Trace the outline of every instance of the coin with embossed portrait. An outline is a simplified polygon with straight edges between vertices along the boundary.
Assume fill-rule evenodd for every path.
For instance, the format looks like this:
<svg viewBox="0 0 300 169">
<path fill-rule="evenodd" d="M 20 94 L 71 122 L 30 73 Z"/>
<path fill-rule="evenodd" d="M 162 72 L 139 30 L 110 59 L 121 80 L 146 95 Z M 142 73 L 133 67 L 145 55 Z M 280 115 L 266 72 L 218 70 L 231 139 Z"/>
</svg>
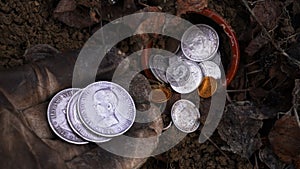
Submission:
<svg viewBox="0 0 300 169">
<path fill-rule="evenodd" d="M 174 103 L 171 110 L 171 117 L 174 124 L 179 130 L 186 133 L 190 133 L 196 131 L 200 124 L 200 113 L 195 104 L 188 100 L 182 99 Z"/>
<path fill-rule="evenodd" d="M 189 63 L 183 60 L 176 62 L 169 66 L 166 71 L 166 75 L 167 81 L 171 84 L 169 85 L 174 86 L 179 87 L 184 85 L 187 83 L 191 76 L 190 72 Z"/>
<path fill-rule="evenodd" d="M 204 24 L 198 24 L 192 26 L 185 31 L 183 35 L 181 40 L 181 44 L 182 50 L 184 54 L 188 59 L 198 62 L 209 60 L 215 55 L 218 49 L 219 45 L 219 38 L 217 33 L 213 28 L 208 25 Z"/>
<path fill-rule="evenodd" d="M 203 76 L 200 68 L 197 64 L 197 63 L 187 60 L 184 61 L 188 66 L 190 74 L 190 78 L 182 85 L 180 86 L 176 86 L 171 84 L 171 88 L 177 92 L 183 94 L 191 93 L 192 92 L 196 90 L 201 83 L 203 78 Z"/>
<path fill-rule="evenodd" d="M 133 124 L 136 116 L 136 110 L 134 102 L 132 98 L 126 90 L 118 84 L 111 82 L 103 81 L 99 81 L 101 82 L 96 82 L 89 85 L 82 91 L 79 97 L 77 105 L 78 109 L 78 113 L 79 117 L 85 126 L 90 130 L 96 134 L 106 137 L 112 137 L 116 136 L 121 135 L 127 131 Z"/>
<path fill-rule="evenodd" d="M 73 131 L 85 140 L 92 142 L 99 143 L 106 142 L 110 140 L 112 139 L 110 138 L 101 136 L 94 133 L 87 129 L 82 123 L 79 118 L 77 108 L 77 104 L 79 96 L 81 92 L 82 91 L 78 91 L 72 96 L 67 106 L 67 119 L 71 128 L 73 129 Z"/>
<path fill-rule="evenodd" d="M 67 114 L 67 105 L 70 99 L 76 92 L 80 90 L 81 89 L 71 88 L 70 89 L 66 89 L 61 91 L 54 96 L 50 102 L 48 106 L 47 112 L 47 116 L 49 124 L 54 133 L 62 139 L 70 143 L 77 144 L 87 144 L 88 142 L 79 137 L 77 134 L 75 134 L 69 125 L 67 121 L 66 112 Z"/>
</svg>

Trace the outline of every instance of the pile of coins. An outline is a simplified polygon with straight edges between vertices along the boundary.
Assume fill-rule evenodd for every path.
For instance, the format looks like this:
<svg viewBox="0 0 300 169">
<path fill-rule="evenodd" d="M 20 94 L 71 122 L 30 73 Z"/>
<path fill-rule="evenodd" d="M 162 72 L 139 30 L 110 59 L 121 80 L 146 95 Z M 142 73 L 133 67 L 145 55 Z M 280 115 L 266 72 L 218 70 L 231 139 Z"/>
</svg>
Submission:
<svg viewBox="0 0 300 169">
<path fill-rule="evenodd" d="M 219 38 L 217 32 L 210 26 L 203 24 L 198 24 L 187 29 L 184 33 L 181 40 L 180 51 L 173 56 L 153 55 L 149 57 L 149 67 L 155 77 L 164 84 L 169 84 L 173 90 L 181 94 L 187 94 L 197 90 L 200 97 L 205 98 L 211 97 L 217 91 L 217 80 L 221 78 L 221 72 L 220 68 L 221 60 L 221 56 L 218 50 L 219 46 Z M 195 104 L 187 100 L 181 99 L 174 103 L 171 110 L 171 117 L 174 124 L 177 128 L 183 132 L 188 133 L 194 132 L 200 126 L 200 114 L 198 108 L 196 108 Z"/>
<path fill-rule="evenodd" d="M 135 105 L 132 98 L 126 90 L 119 85 L 111 82 L 103 81 L 97 82 L 88 85 L 85 89 L 71 88 L 62 90 L 53 97 L 48 106 L 47 115 L 48 121 L 51 128 L 60 138 L 70 143 L 77 144 L 86 144 L 90 142 L 99 143 L 106 142 L 117 136 L 121 135 L 127 131 L 133 124 L 135 119 L 136 113 Z"/>
<path fill-rule="evenodd" d="M 111 82 L 103 81 L 90 84 L 85 89 L 71 88 L 62 90 L 53 97 L 49 104 L 47 112 L 47 116 L 50 127 L 60 138 L 70 143 L 79 144 L 86 144 L 90 142 L 101 143 L 109 141 L 114 137 L 124 134 L 133 124 L 135 120 L 136 112 L 134 101 L 127 91 L 119 85 Z M 172 56 L 153 55 L 149 59 L 149 63 L 150 69 L 155 77 L 161 82 L 169 85 L 175 91 L 182 94 L 190 93 L 198 89 L 199 95 L 204 98 L 211 97 L 217 89 L 217 80 L 221 78 L 221 72 L 219 66 L 221 62 L 220 52 L 218 52 L 219 42 L 219 38 L 217 32 L 210 26 L 203 24 L 199 24 L 193 26 L 186 30 L 181 40 L 181 51 Z M 182 99 L 174 103 L 171 110 L 172 121 L 177 128 L 183 132 L 188 133 L 194 132 L 200 126 L 200 114 L 198 108 L 190 101 Z M 161 89 L 159 85 L 154 88 L 150 97 L 158 102 L 164 102 L 160 95 L 166 95 L 167 99 L 171 95 L 165 87 Z"/>
<path fill-rule="evenodd" d="M 219 44 L 219 38 L 217 32 L 211 27 L 207 25 L 203 24 L 197 24 L 187 29 L 184 33 L 181 40 L 181 50 L 173 56 L 154 55 L 149 57 L 149 67 L 153 74 L 157 79 L 163 83 L 169 84 L 173 90 L 179 93 L 184 94 L 190 93 L 198 89 L 198 92 L 201 97 L 206 98 L 211 97 L 215 92 L 217 88 L 217 80 L 221 78 L 221 71 L 219 67 L 221 63 L 221 58 L 219 50 L 218 52 Z"/>
</svg>

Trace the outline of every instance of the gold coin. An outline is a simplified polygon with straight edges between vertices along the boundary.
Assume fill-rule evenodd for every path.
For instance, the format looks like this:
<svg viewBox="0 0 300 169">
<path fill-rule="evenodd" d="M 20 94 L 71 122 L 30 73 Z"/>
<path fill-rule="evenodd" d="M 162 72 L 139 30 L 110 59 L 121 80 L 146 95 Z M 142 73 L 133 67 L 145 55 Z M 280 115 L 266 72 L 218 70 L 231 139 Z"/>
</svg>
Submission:
<svg viewBox="0 0 300 169">
<path fill-rule="evenodd" d="M 153 85 L 153 88 L 150 94 L 150 100 L 153 102 L 158 103 L 162 103 L 166 102 L 170 99 L 171 95 L 171 93 L 170 89 L 163 86 L 159 86 Z"/>
<path fill-rule="evenodd" d="M 217 88 L 217 80 L 212 77 L 204 77 L 204 78 L 201 84 L 198 88 L 198 93 L 200 97 L 204 98 L 208 98 L 210 97 L 216 92 Z"/>
</svg>

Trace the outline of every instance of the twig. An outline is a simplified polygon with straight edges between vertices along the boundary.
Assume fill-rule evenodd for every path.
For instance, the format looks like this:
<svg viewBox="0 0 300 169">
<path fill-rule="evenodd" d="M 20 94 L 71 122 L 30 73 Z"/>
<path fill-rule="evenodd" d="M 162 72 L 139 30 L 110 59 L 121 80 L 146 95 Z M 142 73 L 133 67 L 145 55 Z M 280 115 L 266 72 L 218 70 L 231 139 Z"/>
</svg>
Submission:
<svg viewBox="0 0 300 169">
<path fill-rule="evenodd" d="M 289 56 L 282 48 L 277 45 L 272 37 L 264 26 L 257 17 L 249 6 L 248 2 L 246 0 L 242 0 L 242 1 L 247 9 L 250 13 L 255 19 L 257 23 L 261 26 L 263 32 L 264 32 L 271 42 L 272 45 L 280 52 L 281 52 L 281 54 L 285 56 L 292 61 L 298 64 L 299 66 L 300 64 L 300 62 L 297 60 Z"/>
<path fill-rule="evenodd" d="M 257 169 L 259 169 L 257 157 L 257 155 L 255 155 L 255 164 L 254 168 Z M 249 162 L 251 163 L 250 160 Z"/>
<path fill-rule="evenodd" d="M 273 78 L 274 77 L 270 78 L 261 86 L 264 87 L 273 79 Z"/>
<path fill-rule="evenodd" d="M 286 41 L 299 35 L 300 35 L 300 32 L 298 32 L 294 33 L 294 34 L 289 36 L 289 37 L 283 39 L 283 41 Z"/>
<path fill-rule="evenodd" d="M 252 90 L 250 89 L 240 89 L 236 90 L 227 90 L 228 93 L 233 93 L 242 92 L 246 92 Z"/>
<path fill-rule="evenodd" d="M 261 61 L 257 60 L 255 61 L 254 61 L 245 65 L 244 67 L 248 67 L 260 62 Z"/>
<path fill-rule="evenodd" d="M 229 102 L 232 103 L 232 100 L 228 93 L 226 93 L 226 97 Z"/>
<path fill-rule="evenodd" d="M 263 69 L 258 69 L 260 70 L 251 71 L 253 72 L 246 73 L 246 75 L 249 75 L 259 73 L 263 71 Z"/>
<path fill-rule="evenodd" d="M 142 0 L 138 0 L 138 4 L 139 4 L 145 7 L 149 7 L 149 5 L 142 2 Z"/>
<path fill-rule="evenodd" d="M 250 3 L 252 6 L 259 2 L 262 2 L 266 0 L 258 0 L 253 2 L 249 1 L 247 2 Z"/>
<path fill-rule="evenodd" d="M 294 110 L 295 117 L 299 127 L 300 129 L 300 122 L 298 113 L 296 107 L 293 108 Z"/>
</svg>

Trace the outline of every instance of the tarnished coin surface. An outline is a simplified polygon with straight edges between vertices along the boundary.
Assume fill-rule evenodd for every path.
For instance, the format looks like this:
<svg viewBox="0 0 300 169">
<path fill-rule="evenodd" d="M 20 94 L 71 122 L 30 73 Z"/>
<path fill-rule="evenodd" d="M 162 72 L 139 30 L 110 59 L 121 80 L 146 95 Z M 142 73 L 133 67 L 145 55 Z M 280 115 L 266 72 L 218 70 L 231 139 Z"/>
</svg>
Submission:
<svg viewBox="0 0 300 169">
<path fill-rule="evenodd" d="M 126 90 L 119 85 L 111 82 L 103 81 L 99 81 L 101 82 L 96 82 L 89 85 L 84 89 L 82 91 L 79 97 L 78 102 L 78 114 L 81 120 L 86 127 L 93 132 L 99 135 L 106 137 L 111 137 L 121 135 L 127 131 L 133 124 L 136 116 L 136 110 L 134 102 L 132 98 Z"/>
<path fill-rule="evenodd" d="M 197 108 L 191 101 L 182 99 L 183 100 L 179 100 L 173 104 L 171 111 L 171 117 L 174 124 L 177 128 L 183 132 L 188 133 L 190 133 L 196 131 L 200 124 L 200 114 L 198 109 Z"/>
<path fill-rule="evenodd" d="M 73 94 L 81 89 L 71 88 L 70 89 L 66 89 L 61 91 L 54 96 L 50 102 L 48 106 L 47 112 L 47 116 L 49 124 L 54 133 L 62 139 L 70 143 L 77 144 L 87 144 L 88 142 L 84 140 L 75 134 L 70 127 L 67 121 L 66 112 L 67 114 L 67 105 L 70 99 L 73 95 Z"/>
<path fill-rule="evenodd" d="M 198 93 L 200 97 L 204 98 L 208 98 L 212 96 L 216 91 L 218 86 L 217 85 L 217 80 L 212 77 L 204 77 L 204 78 L 201 84 L 198 88 Z"/>
<path fill-rule="evenodd" d="M 178 87 L 171 84 L 172 89 L 179 93 L 184 94 L 190 93 L 197 89 L 200 84 L 201 84 L 203 77 L 200 67 L 197 64 L 197 63 L 187 60 L 185 60 L 189 68 L 190 76 L 189 80 L 184 84 L 186 85 L 180 86 Z"/>
<path fill-rule="evenodd" d="M 209 60 L 214 56 L 218 49 L 219 45 L 219 38 L 217 32 L 211 27 L 207 25 L 203 24 L 199 24 L 192 26 L 185 31 L 182 37 L 181 42 L 182 50 L 185 56 L 189 59 L 198 62 Z"/>
<path fill-rule="evenodd" d="M 199 65 L 202 71 L 204 76 L 207 77 L 212 77 L 216 79 L 221 79 L 221 71 L 218 65 L 215 63 L 211 61 L 205 61 L 200 63 L 199 64 Z"/>
<path fill-rule="evenodd" d="M 214 62 L 215 63 L 219 66 L 220 66 L 221 62 L 221 55 L 219 50 L 210 61 Z"/>
<path fill-rule="evenodd" d="M 67 119 L 71 128 L 73 129 L 73 131 L 85 140 L 92 142 L 99 143 L 106 142 L 110 140 L 112 139 L 110 138 L 101 136 L 94 133 L 87 129 L 82 123 L 78 115 L 77 106 L 78 99 L 81 92 L 82 91 L 78 91 L 72 96 L 67 106 Z"/>
<path fill-rule="evenodd" d="M 172 86 L 174 86 L 179 87 L 184 85 L 187 83 L 191 76 L 189 65 L 188 63 L 182 60 L 174 63 L 167 68 L 166 72 L 166 76 L 167 80 L 170 84 Z"/>
<path fill-rule="evenodd" d="M 164 56 L 160 55 L 152 55 L 154 56 L 150 56 L 149 61 L 149 65 L 150 69 L 157 80 L 161 81 L 162 82 L 167 83 L 166 74 L 166 69 L 167 69 L 169 65 L 168 64 L 168 58 Z"/>
</svg>

